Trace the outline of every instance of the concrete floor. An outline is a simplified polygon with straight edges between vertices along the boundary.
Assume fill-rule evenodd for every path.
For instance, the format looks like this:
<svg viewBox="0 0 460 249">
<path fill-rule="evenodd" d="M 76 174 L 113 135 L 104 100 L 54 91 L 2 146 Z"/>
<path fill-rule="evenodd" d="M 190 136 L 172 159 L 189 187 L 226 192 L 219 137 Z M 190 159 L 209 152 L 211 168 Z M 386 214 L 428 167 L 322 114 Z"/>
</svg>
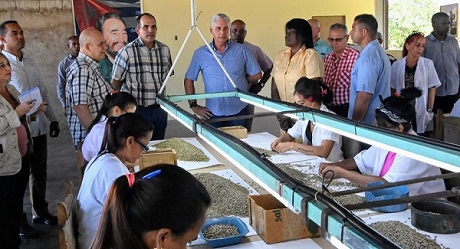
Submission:
<svg viewBox="0 0 460 249">
<path fill-rule="evenodd" d="M 73 182 L 77 191 L 79 186 L 79 180 L 77 171 L 75 167 L 75 152 L 68 127 L 63 127 L 67 124 L 61 124 L 61 132 L 58 138 L 48 138 L 48 172 L 47 199 L 49 202 L 49 209 L 52 214 L 56 214 L 56 202 L 64 199 L 64 182 L 68 180 Z M 59 248 L 58 228 L 44 225 L 38 225 L 32 224 L 33 227 L 40 231 L 41 235 L 38 239 L 23 241 L 20 248 L 25 249 L 50 249 Z M 252 132 L 260 132 L 267 131 L 275 135 L 279 135 L 279 127 L 275 116 L 269 117 L 255 118 Z M 168 123 L 168 127 L 166 133 L 166 138 L 177 137 L 191 137 L 195 135 L 177 121 L 173 120 Z M 24 200 L 24 210 L 27 214 L 30 222 L 31 218 L 31 206 L 27 189 Z"/>
</svg>

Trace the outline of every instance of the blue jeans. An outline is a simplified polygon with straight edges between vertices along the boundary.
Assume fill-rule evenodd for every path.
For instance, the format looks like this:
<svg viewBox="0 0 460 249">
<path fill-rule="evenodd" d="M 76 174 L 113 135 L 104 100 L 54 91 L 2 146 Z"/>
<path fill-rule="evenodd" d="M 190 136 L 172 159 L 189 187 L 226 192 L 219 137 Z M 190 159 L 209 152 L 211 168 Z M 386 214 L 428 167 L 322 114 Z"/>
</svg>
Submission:
<svg viewBox="0 0 460 249">
<path fill-rule="evenodd" d="M 154 126 L 154 132 L 153 132 L 151 140 L 163 140 L 165 136 L 165 133 L 167 125 L 167 120 L 168 116 L 167 112 L 162 109 L 161 109 L 160 105 L 151 105 L 146 107 L 144 106 L 137 106 L 136 113 L 137 114 L 141 115 L 143 117 L 150 123 Z"/>
<path fill-rule="evenodd" d="M 221 127 L 234 126 L 244 126 L 246 123 L 246 119 L 242 119 L 238 120 L 222 121 L 211 123 L 209 124 L 217 128 Z M 226 116 L 212 116 L 211 119 L 225 118 L 230 117 L 235 117 L 249 114 L 249 110 L 248 105 L 238 113 L 234 115 Z"/>
</svg>

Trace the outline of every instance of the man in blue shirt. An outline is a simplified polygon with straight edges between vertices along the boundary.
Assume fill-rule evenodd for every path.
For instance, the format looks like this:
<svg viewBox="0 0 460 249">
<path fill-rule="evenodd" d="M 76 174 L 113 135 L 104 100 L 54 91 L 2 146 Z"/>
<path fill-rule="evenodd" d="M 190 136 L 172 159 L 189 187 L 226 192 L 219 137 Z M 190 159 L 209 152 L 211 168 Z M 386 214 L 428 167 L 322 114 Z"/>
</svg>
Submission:
<svg viewBox="0 0 460 249">
<path fill-rule="evenodd" d="M 308 20 L 307 20 L 310 25 L 312 29 L 313 40 L 314 44 L 314 48 L 318 53 L 320 56 L 323 60 L 325 56 L 331 52 L 332 52 L 332 48 L 331 47 L 328 43 L 323 41 L 320 37 L 320 23 L 315 19 L 310 19 Z"/>
<path fill-rule="evenodd" d="M 253 53 L 241 44 L 229 41 L 230 23 L 230 18 L 224 14 L 217 14 L 212 17 L 210 31 L 213 36 L 213 40 L 209 45 L 220 61 L 228 73 L 238 89 L 244 91 L 248 91 L 249 82 L 253 82 L 261 79 L 261 70 Z M 197 79 L 201 70 L 204 83 L 205 93 L 213 93 L 235 91 L 234 87 L 220 66 L 207 46 L 202 46 L 195 51 L 191 62 L 184 79 L 184 86 L 186 94 L 195 94 L 195 88 L 194 83 Z M 196 100 L 189 100 L 190 107 L 194 113 L 204 119 L 239 116 L 248 114 L 247 108 L 248 104 L 235 97 L 223 97 L 221 98 L 210 98 L 206 100 L 206 105 L 202 106 L 198 105 Z M 240 125 L 244 124 L 246 120 L 231 120 L 211 123 L 213 126 L 218 127 Z"/>
<path fill-rule="evenodd" d="M 363 14 L 355 17 L 352 29 L 350 35 L 354 43 L 358 44 L 363 49 L 354 65 L 352 72 L 351 80 L 349 106 L 348 118 L 367 124 L 375 124 L 375 110 L 380 104 L 379 94 L 385 99 L 390 96 L 390 63 L 383 49 L 376 38 L 378 24 L 376 19 L 371 15 L 367 14 Z"/>
<path fill-rule="evenodd" d="M 442 12 L 438 12 L 432 16 L 432 20 L 433 32 L 426 37 L 425 49 L 421 55 L 432 60 L 441 83 L 441 85 L 436 90 L 436 94 L 433 108 L 433 112 L 436 113 L 437 109 L 442 109 L 444 113 L 450 113 L 458 97 L 459 84 L 460 50 L 457 40 L 455 38 L 448 35 L 450 24 L 450 20 L 447 14 Z"/>
</svg>

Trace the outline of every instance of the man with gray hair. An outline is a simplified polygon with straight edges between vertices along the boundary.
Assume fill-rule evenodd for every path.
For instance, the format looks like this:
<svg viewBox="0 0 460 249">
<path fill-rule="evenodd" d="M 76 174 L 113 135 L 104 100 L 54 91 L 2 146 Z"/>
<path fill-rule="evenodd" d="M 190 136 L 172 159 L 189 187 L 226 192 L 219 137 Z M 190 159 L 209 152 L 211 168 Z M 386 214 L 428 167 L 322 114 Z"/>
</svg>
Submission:
<svg viewBox="0 0 460 249">
<path fill-rule="evenodd" d="M 318 53 L 320 56 L 323 60 L 325 56 L 332 51 L 331 47 L 325 42 L 321 39 L 320 34 L 320 24 L 318 20 L 314 19 L 311 19 L 307 20 L 310 25 L 312 29 L 313 40 L 314 44 L 314 48 Z"/>
<path fill-rule="evenodd" d="M 359 52 L 347 45 L 348 37 L 348 31 L 346 26 L 340 23 L 336 23 L 330 26 L 328 41 L 332 48 L 333 52 L 327 54 L 324 59 L 325 71 L 325 76 L 323 80 L 323 83 L 330 88 L 333 94 L 333 102 L 327 107 L 340 116 L 347 118 L 349 106 L 349 91 L 351 80 L 351 74 L 354 64 L 358 57 Z"/>
<path fill-rule="evenodd" d="M 252 52 L 241 44 L 235 42 L 231 42 L 229 38 L 230 28 L 230 18 L 224 14 L 217 14 L 211 18 L 210 32 L 213 36 L 213 41 L 208 44 L 221 62 L 239 90 L 248 91 L 249 82 L 253 82 L 261 79 L 261 71 L 255 57 Z M 195 51 L 191 62 L 184 79 L 184 86 L 186 94 L 195 94 L 195 88 L 194 83 L 198 78 L 201 71 L 206 93 L 212 93 L 234 91 L 235 89 L 206 45 L 199 48 Z M 248 104 L 235 97 L 222 97 L 218 98 L 211 98 L 206 100 L 206 106 L 202 106 L 198 105 L 196 100 L 189 100 L 190 107 L 194 113 L 204 119 L 228 117 L 235 117 L 248 114 Z M 246 120 L 232 120 L 228 121 L 213 122 L 212 125 L 216 127 L 243 125 Z"/>
</svg>

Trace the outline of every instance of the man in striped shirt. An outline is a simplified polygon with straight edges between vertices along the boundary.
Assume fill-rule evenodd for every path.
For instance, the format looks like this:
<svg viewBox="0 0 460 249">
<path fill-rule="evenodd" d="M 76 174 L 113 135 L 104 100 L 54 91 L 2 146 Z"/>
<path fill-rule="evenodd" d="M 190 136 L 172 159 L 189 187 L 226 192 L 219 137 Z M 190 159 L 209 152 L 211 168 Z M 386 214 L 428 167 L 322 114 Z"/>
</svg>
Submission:
<svg viewBox="0 0 460 249">
<path fill-rule="evenodd" d="M 327 107 L 338 115 L 347 118 L 349 106 L 349 89 L 351 81 L 351 71 L 357 58 L 358 58 L 359 52 L 347 45 L 348 37 L 348 31 L 346 26 L 335 22 L 330 28 L 328 40 L 334 52 L 329 53 L 324 59 L 325 71 L 324 83 L 333 91 L 333 102 Z"/>
<path fill-rule="evenodd" d="M 116 88 L 130 93 L 137 99 L 138 105 L 136 112 L 148 120 L 155 127 L 151 140 L 159 140 L 164 139 L 165 132 L 167 124 L 167 113 L 161 109 L 157 101 L 158 93 L 172 65 L 172 62 L 169 47 L 155 39 L 157 31 L 156 19 L 150 13 L 144 13 L 137 18 L 137 24 L 136 31 L 139 37 L 128 44 L 118 52 L 113 65 L 112 74 L 112 85 Z"/>
</svg>

